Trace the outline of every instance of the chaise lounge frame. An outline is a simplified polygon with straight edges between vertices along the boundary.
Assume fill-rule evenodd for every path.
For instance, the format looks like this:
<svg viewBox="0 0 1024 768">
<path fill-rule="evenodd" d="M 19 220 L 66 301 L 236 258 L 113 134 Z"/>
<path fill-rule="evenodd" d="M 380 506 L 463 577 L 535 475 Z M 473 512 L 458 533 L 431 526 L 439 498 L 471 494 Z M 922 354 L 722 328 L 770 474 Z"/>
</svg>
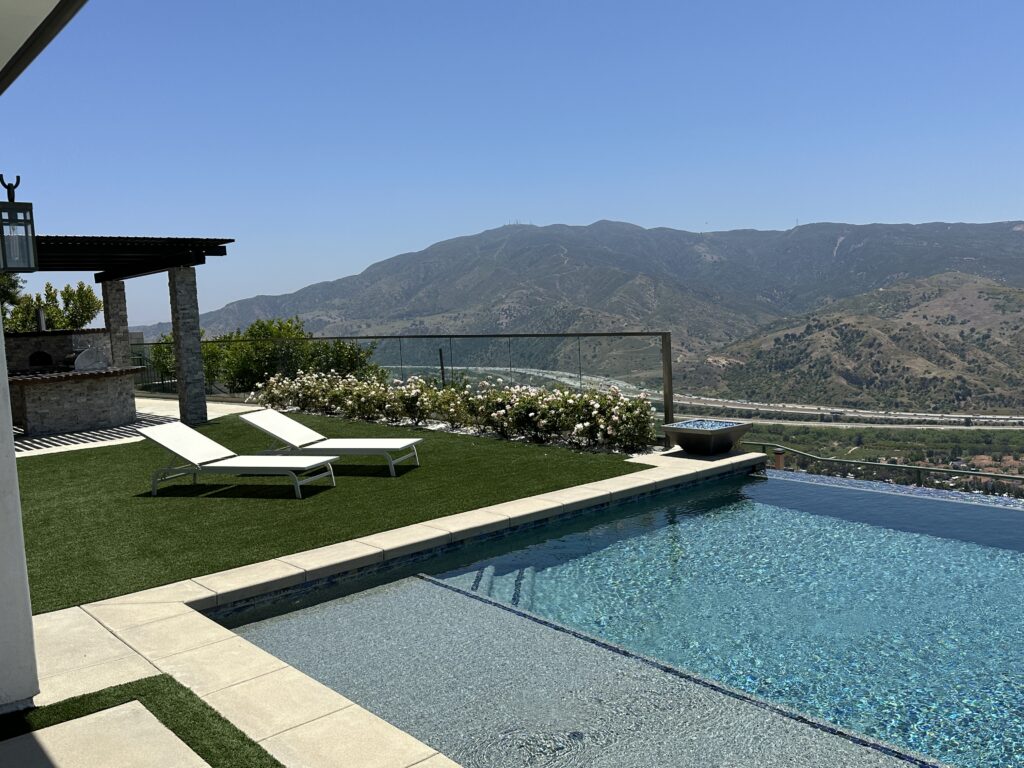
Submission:
<svg viewBox="0 0 1024 768">
<path fill-rule="evenodd" d="M 301 499 L 301 486 L 328 477 L 333 488 L 337 485 L 331 464 L 338 456 L 303 457 L 296 455 L 238 455 L 180 422 L 171 422 L 137 429 L 141 434 L 187 462 L 183 465 L 163 467 L 154 471 L 151 477 L 151 495 L 157 496 L 159 482 L 190 475 L 194 485 L 199 474 L 256 475 L 277 475 L 289 477 L 293 485 L 296 498 Z"/>
<path fill-rule="evenodd" d="M 269 408 L 242 414 L 240 418 L 286 446 L 267 452 L 280 455 L 332 455 L 336 458 L 342 455 L 366 455 L 381 456 L 386 460 L 391 477 L 396 477 L 395 465 L 410 460 L 415 460 L 416 466 L 421 466 L 416 445 L 423 440 L 419 438 L 328 438 L 279 412 Z M 391 454 L 403 451 L 409 451 L 395 458 Z"/>
</svg>

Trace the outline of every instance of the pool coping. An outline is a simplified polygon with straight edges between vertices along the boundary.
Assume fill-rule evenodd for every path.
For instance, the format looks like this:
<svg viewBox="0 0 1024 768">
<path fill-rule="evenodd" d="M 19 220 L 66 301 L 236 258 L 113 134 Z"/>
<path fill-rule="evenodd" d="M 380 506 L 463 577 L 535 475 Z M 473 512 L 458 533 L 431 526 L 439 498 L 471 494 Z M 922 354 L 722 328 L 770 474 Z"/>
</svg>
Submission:
<svg viewBox="0 0 1024 768">
<path fill-rule="evenodd" d="M 738 453 L 712 459 L 695 459 L 669 452 L 626 459 L 650 467 L 632 473 L 442 517 L 338 543 L 34 617 L 37 636 L 54 627 L 39 650 L 55 657 L 46 661 L 60 672 L 42 677 L 43 698 L 50 702 L 120 683 L 161 672 L 172 675 L 286 766 L 378 766 L 380 754 L 386 751 L 394 768 L 458 768 L 457 763 L 235 634 L 205 614 L 247 609 L 258 602 L 398 567 L 480 541 L 602 509 L 617 503 L 669 492 L 727 477 L 750 474 L 765 469 L 768 457 L 761 453 Z M 82 652 L 80 643 L 67 641 L 69 621 L 104 647 L 97 656 Z"/>
</svg>

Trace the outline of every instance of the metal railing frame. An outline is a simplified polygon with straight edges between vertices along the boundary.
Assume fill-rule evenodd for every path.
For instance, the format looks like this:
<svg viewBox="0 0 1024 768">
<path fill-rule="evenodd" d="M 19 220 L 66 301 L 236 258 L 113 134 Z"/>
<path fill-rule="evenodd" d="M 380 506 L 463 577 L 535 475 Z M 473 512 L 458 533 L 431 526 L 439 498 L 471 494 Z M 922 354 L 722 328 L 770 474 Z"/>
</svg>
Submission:
<svg viewBox="0 0 1024 768">
<path fill-rule="evenodd" d="M 536 333 L 433 334 L 367 335 L 313 337 L 308 341 L 370 341 L 397 340 L 399 345 L 400 364 L 404 379 L 404 365 L 401 359 L 403 340 L 416 339 L 447 339 L 449 350 L 448 366 L 452 368 L 453 356 L 452 339 L 508 339 L 510 366 L 511 371 L 511 339 L 516 338 L 560 338 L 568 340 L 575 338 L 577 342 L 577 373 L 582 387 L 582 375 L 581 338 L 659 337 L 661 350 L 663 406 L 665 424 L 674 421 L 674 408 L 671 339 L 671 331 L 623 331 L 617 332 Z M 223 344 L 254 343 L 248 339 L 209 339 L 202 342 Z M 257 340 L 260 344 L 266 342 L 288 343 L 292 340 L 267 340 Z M 147 342 L 145 346 L 156 346 L 170 342 Z"/>
</svg>

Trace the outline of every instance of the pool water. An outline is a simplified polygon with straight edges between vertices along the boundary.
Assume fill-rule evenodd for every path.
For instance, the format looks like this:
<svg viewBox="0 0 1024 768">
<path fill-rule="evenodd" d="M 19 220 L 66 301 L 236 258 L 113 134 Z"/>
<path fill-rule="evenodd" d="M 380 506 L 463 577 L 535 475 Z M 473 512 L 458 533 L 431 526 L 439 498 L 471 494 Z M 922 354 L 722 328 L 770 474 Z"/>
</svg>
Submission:
<svg viewBox="0 0 1024 768">
<path fill-rule="evenodd" d="M 643 654 L 845 727 L 962 767 L 1024 765 L 1024 511 L 773 478 L 713 484 L 705 489 L 656 498 L 604 514 L 594 523 L 532 534 L 513 551 L 497 552 L 437 576 L 452 586 L 511 605 Z"/>
</svg>

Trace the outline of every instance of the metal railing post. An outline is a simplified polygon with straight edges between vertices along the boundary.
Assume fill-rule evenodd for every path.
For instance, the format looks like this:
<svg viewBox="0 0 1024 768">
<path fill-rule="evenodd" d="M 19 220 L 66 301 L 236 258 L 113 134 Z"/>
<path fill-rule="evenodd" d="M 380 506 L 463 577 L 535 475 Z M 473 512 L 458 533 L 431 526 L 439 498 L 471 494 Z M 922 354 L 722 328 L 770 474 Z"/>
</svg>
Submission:
<svg viewBox="0 0 1024 768">
<path fill-rule="evenodd" d="M 783 470 L 785 467 L 785 450 L 781 448 L 774 448 L 774 468 L 777 470 Z"/>
<path fill-rule="evenodd" d="M 661 337 L 661 347 L 663 391 L 664 423 L 674 423 L 674 406 L 671 337 L 671 332 L 662 332 Z"/>
<path fill-rule="evenodd" d="M 577 335 L 578 372 L 578 390 L 582 391 L 583 388 L 582 383 L 582 367 L 581 344 L 581 338 Z"/>
</svg>

